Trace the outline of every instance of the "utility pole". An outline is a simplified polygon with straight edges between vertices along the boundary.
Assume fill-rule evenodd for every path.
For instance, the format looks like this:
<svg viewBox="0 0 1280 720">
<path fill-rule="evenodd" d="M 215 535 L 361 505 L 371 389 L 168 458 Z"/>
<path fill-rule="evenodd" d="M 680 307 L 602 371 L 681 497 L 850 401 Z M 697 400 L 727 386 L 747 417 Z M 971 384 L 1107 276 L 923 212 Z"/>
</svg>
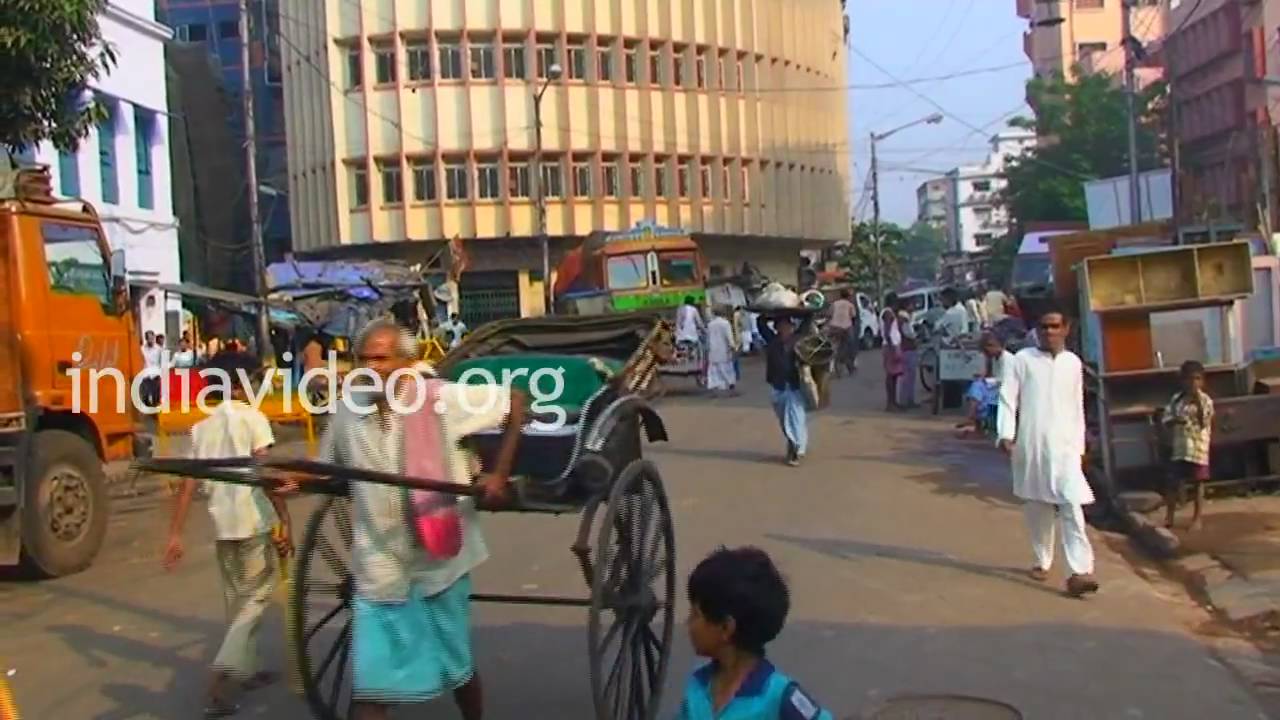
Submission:
<svg viewBox="0 0 1280 720">
<path fill-rule="evenodd" d="M 1131 216 L 1130 223 L 1135 225 L 1142 222 L 1141 196 L 1138 156 L 1136 104 L 1136 88 L 1135 69 L 1137 49 L 1140 45 L 1139 40 L 1132 35 L 1132 11 L 1135 0 L 1121 0 L 1121 10 L 1122 26 L 1121 35 L 1125 48 L 1124 80 L 1127 109 L 1127 117 Z"/>
<path fill-rule="evenodd" d="M 872 204 L 873 213 L 872 228 L 875 256 L 875 287 L 876 291 L 875 302 L 882 306 L 884 301 L 883 278 L 882 245 L 880 226 L 880 206 L 878 172 L 878 164 L 876 148 L 878 137 L 873 131 L 870 136 L 871 158 Z"/>
<path fill-rule="evenodd" d="M 256 126 L 254 110 L 254 97 L 252 80 L 250 43 L 251 39 L 248 0 L 239 0 L 239 37 L 241 49 L 242 95 L 245 131 L 246 177 L 252 256 L 252 268 L 255 294 L 260 302 L 257 325 L 258 345 L 259 354 L 264 358 L 272 357 L 269 327 L 263 241 L 258 202 L 259 188 L 256 164 Z"/>
<path fill-rule="evenodd" d="M 550 260 L 546 213 L 546 191 L 544 184 L 542 168 L 543 154 L 543 146 L 541 105 L 543 97 L 552 82 L 560 77 L 563 68 L 558 64 L 554 64 L 547 68 L 547 77 L 540 89 L 534 94 L 535 148 L 532 171 L 535 196 L 535 204 L 537 215 L 537 231 L 541 246 L 545 312 L 548 316 L 554 314 L 554 294 L 551 276 Z"/>
</svg>

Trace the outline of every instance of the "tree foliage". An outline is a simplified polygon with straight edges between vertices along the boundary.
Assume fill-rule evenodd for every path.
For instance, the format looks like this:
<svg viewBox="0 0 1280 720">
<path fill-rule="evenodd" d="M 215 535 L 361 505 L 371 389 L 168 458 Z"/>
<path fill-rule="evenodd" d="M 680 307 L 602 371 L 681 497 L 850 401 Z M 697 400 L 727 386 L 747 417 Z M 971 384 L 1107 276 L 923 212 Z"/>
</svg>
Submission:
<svg viewBox="0 0 1280 720">
<path fill-rule="evenodd" d="M 101 40 L 98 17 L 107 0 L 6 0 L 0 3 L 0 87 L 4 88 L 4 101 L 0 103 L 0 141 L 10 150 L 31 147 L 47 139 L 60 149 L 72 149 L 103 113 L 102 107 L 85 99 L 83 92 L 88 83 L 110 69 L 115 63 L 115 52 Z"/>
<path fill-rule="evenodd" d="M 908 278 L 931 279 L 936 275 L 945 243 L 941 233 L 923 222 L 906 229 L 892 223 L 881 223 L 883 286 L 887 292 Z M 860 222 L 851 227 L 851 241 L 838 261 L 849 274 L 851 282 L 857 287 L 870 293 L 874 292 L 876 281 L 876 262 L 875 237 L 872 223 Z"/>
<path fill-rule="evenodd" d="M 1113 77 L 1103 73 L 1081 73 L 1075 82 L 1067 82 L 1060 76 L 1032 79 L 1027 86 L 1029 103 L 1036 109 L 1035 119 L 1015 118 L 1010 125 L 1035 131 L 1042 141 L 1022 156 L 1009 158 L 1004 172 L 1008 181 L 1003 197 L 1016 226 L 1033 221 L 1085 221 L 1087 216 L 1083 185 L 1085 180 L 1125 175 L 1129 170 L 1126 96 Z M 1164 165 L 1167 154 L 1164 139 L 1165 85 L 1156 83 L 1139 92 L 1135 102 L 1138 119 L 1138 158 L 1141 171 Z"/>
</svg>

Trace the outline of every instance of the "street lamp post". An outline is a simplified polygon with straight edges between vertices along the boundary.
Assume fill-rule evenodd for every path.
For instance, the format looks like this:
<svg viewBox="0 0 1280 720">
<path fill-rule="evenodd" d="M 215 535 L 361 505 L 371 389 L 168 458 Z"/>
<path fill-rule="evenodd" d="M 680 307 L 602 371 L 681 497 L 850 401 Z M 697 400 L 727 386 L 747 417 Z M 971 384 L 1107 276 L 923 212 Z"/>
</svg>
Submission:
<svg viewBox="0 0 1280 720">
<path fill-rule="evenodd" d="M 881 303 L 883 310 L 884 293 L 883 282 L 882 237 L 880 230 L 880 207 L 877 152 L 877 143 L 884 140 L 901 131 L 922 124 L 938 124 L 944 119 L 942 113 L 936 113 L 900 126 L 884 133 L 878 134 L 874 132 L 870 133 L 871 155 L 871 171 L 873 216 L 872 229 L 875 248 L 875 262 L 876 302 Z"/>
<path fill-rule="evenodd" d="M 543 97 L 552 82 L 561 76 L 563 70 L 559 64 L 553 64 L 548 69 L 548 75 L 543 84 L 534 95 L 535 137 L 535 149 L 532 172 L 534 178 L 535 204 L 537 215 L 537 230 L 541 248 L 545 311 L 549 315 L 554 313 L 554 299 L 551 278 L 549 242 L 547 230 L 545 190 L 542 169 L 543 147 L 541 105 Z"/>
</svg>

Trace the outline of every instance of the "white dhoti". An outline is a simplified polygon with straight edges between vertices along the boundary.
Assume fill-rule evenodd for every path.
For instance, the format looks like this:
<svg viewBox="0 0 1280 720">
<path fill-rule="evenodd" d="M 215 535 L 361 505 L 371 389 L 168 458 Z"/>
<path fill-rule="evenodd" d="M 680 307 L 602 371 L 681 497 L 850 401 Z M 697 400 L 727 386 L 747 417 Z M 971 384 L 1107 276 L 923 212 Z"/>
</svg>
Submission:
<svg viewBox="0 0 1280 720">
<path fill-rule="evenodd" d="M 734 362 L 730 362 L 721 362 L 709 363 L 707 371 L 707 389 L 712 390 L 723 390 L 734 388 L 738 382 Z"/>
<path fill-rule="evenodd" d="M 1055 554 L 1055 528 L 1060 537 L 1064 555 L 1071 575 L 1091 575 L 1094 570 L 1094 557 L 1092 547 L 1087 535 L 1085 520 L 1081 504 L 1053 504 L 1029 500 L 1024 506 L 1024 513 L 1031 539 L 1036 567 L 1047 571 L 1051 568 Z"/>
</svg>

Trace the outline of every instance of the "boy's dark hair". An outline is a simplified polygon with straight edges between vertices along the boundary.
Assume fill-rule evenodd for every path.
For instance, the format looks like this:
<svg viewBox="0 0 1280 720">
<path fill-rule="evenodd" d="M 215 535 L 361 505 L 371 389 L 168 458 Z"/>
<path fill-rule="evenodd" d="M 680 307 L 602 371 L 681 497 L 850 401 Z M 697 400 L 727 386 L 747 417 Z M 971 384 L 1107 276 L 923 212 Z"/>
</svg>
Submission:
<svg viewBox="0 0 1280 720">
<path fill-rule="evenodd" d="M 699 563 L 689 577 L 687 590 L 690 603 L 696 606 L 702 615 L 712 622 L 724 623 L 731 617 L 735 620 L 734 645 L 745 651 L 763 655 L 766 645 L 780 634 L 789 610 L 789 592 L 785 582 L 771 559 L 764 551 L 754 547 L 729 548 L 721 547 Z"/>
<path fill-rule="evenodd" d="M 224 400 L 232 396 L 234 388 L 241 387 L 239 377 L 239 371 L 243 369 L 250 382 L 257 384 L 261 380 L 263 368 L 257 358 L 247 352 L 232 351 L 230 352 L 221 352 L 209 360 L 207 368 L 213 370 L 220 370 L 226 373 L 232 383 L 230 387 L 223 387 L 220 392 L 215 391 Z"/>
<path fill-rule="evenodd" d="M 1194 360 L 1188 360 L 1183 363 L 1180 368 L 1180 376 L 1185 378 L 1204 374 L 1205 370 L 1204 366 L 1201 362 Z"/>
</svg>

